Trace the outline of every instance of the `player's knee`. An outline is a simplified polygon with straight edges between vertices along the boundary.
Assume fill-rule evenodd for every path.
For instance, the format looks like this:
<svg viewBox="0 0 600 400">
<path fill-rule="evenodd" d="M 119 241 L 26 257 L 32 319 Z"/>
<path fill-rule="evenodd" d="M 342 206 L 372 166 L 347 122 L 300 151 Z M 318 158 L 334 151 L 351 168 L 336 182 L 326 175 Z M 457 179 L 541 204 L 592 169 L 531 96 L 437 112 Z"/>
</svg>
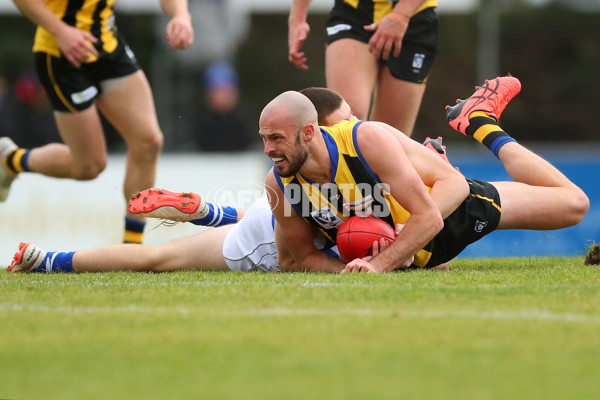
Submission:
<svg viewBox="0 0 600 400">
<path fill-rule="evenodd" d="M 131 144 L 129 147 L 129 154 L 137 159 L 156 160 L 162 150 L 163 144 L 163 137 L 162 132 L 158 131 L 151 134 L 146 135 L 140 140 Z"/>
<path fill-rule="evenodd" d="M 152 135 L 145 141 L 145 145 L 147 148 L 147 152 L 151 154 L 154 154 L 159 155 L 162 150 L 164 138 L 162 132 L 158 131 Z"/>
<path fill-rule="evenodd" d="M 90 160 L 84 164 L 75 166 L 73 173 L 73 179 L 80 180 L 91 180 L 96 178 L 106 167 L 106 159 L 102 159 L 100 160 Z"/>
<path fill-rule="evenodd" d="M 569 206 L 570 210 L 571 220 L 571 225 L 577 224 L 581 222 L 589 209 L 590 203 L 588 196 L 581 190 L 577 189 L 571 198 Z"/>
</svg>

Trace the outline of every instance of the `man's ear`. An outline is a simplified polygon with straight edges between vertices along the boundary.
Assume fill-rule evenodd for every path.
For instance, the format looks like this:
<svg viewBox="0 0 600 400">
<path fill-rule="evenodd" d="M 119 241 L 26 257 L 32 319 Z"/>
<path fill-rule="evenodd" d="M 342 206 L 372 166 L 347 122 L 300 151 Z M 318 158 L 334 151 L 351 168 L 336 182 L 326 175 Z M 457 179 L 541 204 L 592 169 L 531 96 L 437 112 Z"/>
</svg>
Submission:
<svg viewBox="0 0 600 400">
<path fill-rule="evenodd" d="M 303 136 L 305 141 L 308 142 L 312 141 L 313 138 L 315 133 L 315 126 L 312 124 L 305 124 L 303 130 Z"/>
</svg>

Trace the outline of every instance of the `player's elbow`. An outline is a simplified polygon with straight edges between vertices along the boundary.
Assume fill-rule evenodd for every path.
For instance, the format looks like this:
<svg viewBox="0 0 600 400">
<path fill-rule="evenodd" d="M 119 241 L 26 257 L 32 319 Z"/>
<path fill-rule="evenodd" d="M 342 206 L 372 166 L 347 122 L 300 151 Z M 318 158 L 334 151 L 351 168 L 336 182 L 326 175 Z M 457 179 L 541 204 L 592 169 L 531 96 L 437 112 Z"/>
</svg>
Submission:
<svg viewBox="0 0 600 400">
<path fill-rule="evenodd" d="M 282 272 L 295 272 L 300 270 L 300 265 L 299 265 L 291 254 L 282 254 L 281 251 L 278 255 L 278 263 L 279 267 Z"/>
<path fill-rule="evenodd" d="M 443 229 L 444 225 L 444 221 L 439 209 L 438 210 L 437 207 L 431 213 L 431 218 L 433 230 L 434 230 L 436 235 L 438 233 Z"/>
<path fill-rule="evenodd" d="M 444 220 L 439 208 L 434 204 L 430 207 L 428 207 L 425 216 L 424 216 L 430 227 L 430 228 L 434 235 L 441 231 L 444 226 Z"/>
<path fill-rule="evenodd" d="M 470 188 L 469 184 L 466 179 L 464 179 L 461 175 L 460 179 L 457 180 L 456 189 L 458 197 L 459 198 L 461 199 L 461 202 L 468 197 L 469 197 L 470 193 Z"/>
</svg>

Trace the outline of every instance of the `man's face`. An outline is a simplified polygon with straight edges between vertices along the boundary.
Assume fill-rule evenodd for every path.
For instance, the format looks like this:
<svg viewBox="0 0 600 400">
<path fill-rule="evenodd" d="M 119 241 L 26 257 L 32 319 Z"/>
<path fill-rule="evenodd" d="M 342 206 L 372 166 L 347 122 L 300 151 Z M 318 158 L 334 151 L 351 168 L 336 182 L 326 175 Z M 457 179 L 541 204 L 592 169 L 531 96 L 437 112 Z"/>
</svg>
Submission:
<svg viewBox="0 0 600 400">
<path fill-rule="evenodd" d="M 278 174 L 283 177 L 289 177 L 298 173 L 306 161 L 309 153 L 307 145 L 302 141 L 302 129 L 294 125 L 288 125 L 283 128 L 277 129 L 276 127 L 267 125 L 268 126 L 261 126 L 260 134 L 263 140 L 264 146 L 264 151 L 272 160 Z"/>
<path fill-rule="evenodd" d="M 351 109 L 347 102 L 343 101 L 339 108 L 328 115 L 325 119 L 325 126 L 332 126 L 338 123 L 343 120 L 353 120 L 357 119 L 353 114 Z"/>
</svg>

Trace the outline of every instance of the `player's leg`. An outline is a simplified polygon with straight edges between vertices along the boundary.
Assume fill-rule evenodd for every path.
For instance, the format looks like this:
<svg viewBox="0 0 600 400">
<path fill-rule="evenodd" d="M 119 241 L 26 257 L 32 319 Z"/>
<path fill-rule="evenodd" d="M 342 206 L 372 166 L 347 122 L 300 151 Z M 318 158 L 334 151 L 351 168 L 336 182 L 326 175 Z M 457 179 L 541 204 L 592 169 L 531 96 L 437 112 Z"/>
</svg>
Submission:
<svg viewBox="0 0 600 400">
<path fill-rule="evenodd" d="M 75 67 L 63 58 L 59 58 L 43 53 L 35 53 L 35 63 L 37 74 L 47 93 L 55 111 L 55 121 L 64 143 L 55 143 L 32 149 L 18 148 L 9 138 L 1 138 L 0 143 L 0 156 L 2 160 L 2 171 L 0 171 L 0 200 L 4 200 L 12 182 L 18 173 L 27 172 L 35 172 L 54 177 L 86 180 L 95 178 L 106 166 L 106 147 L 99 115 L 93 104 L 98 90 L 85 71 Z"/>
<path fill-rule="evenodd" d="M 370 119 L 384 122 L 401 131 L 408 136 L 412 134 L 422 100 L 425 92 L 427 77 L 432 69 L 437 52 L 438 42 L 438 19 L 434 9 L 428 8 L 411 17 L 409 25 L 403 38 L 401 50 L 399 56 L 390 58 L 382 63 L 377 84 L 377 90 Z"/>
<path fill-rule="evenodd" d="M 417 117 L 426 86 L 424 83 L 416 83 L 398 79 L 392 76 L 387 66 L 382 66 L 379 77 L 371 119 L 389 124 L 402 132 L 408 136 L 411 136 Z"/>
<path fill-rule="evenodd" d="M 518 182 L 492 182 L 498 191 L 500 196 L 502 212 L 498 229 L 529 229 L 540 230 L 559 229 L 575 225 L 581 221 L 589 208 L 589 200 L 583 191 L 574 185 L 548 187 L 531 185 Z"/>
<path fill-rule="evenodd" d="M 492 184 L 499 190 L 502 207 L 502 213 L 498 229 L 557 229 L 575 225 L 581 221 L 589 208 L 589 200 L 585 193 L 556 168 L 545 160 L 516 142 L 508 142 L 499 149 L 498 157 L 502 162 L 506 170 L 516 182 L 497 182 Z"/>
<path fill-rule="evenodd" d="M 75 272 L 102 272 L 124 270 L 159 272 L 170 272 L 184 270 L 220 270 L 225 271 L 229 269 L 223 258 L 222 251 L 224 238 L 233 225 L 207 230 L 195 235 L 174 240 L 158 245 L 142 245 L 124 244 L 77 252 L 73 258 L 73 267 Z"/>
<path fill-rule="evenodd" d="M 56 124 L 64 144 L 55 143 L 29 150 L 19 149 L 11 161 L 11 167 L 18 172 L 27 171 L 36 172 L 53 177 L 70 178 L 85 180 L 95 178 L 106 166 L 106 147 L 101 122 L 93 102 L 98 90 L 86 69 L 76 68 L 65 59 L 56 57 L 43 53 L 35 53 L 35 68 L 41 83 L 46 91 L 54 109 Z"/>
<path fill-rule="evenodd" d="M 18 173 L 27 172 L 34 172 L 53 177 L 83 180 L 95 179 L 106 166 L 106 145 L 100 120 L 96 108 L 92 105 L 86 109 L 78 112 L 55 112 L 55 118 L 58 129 L 64 143 L 54 143 L 31 149 L 18 148 L 14 144 L 11 149 L 3 155 L 3 167 L 14 176 Z"/>
<path fill-rule="evenodd" d="M 123 191 L 126 201 L 133 193 L 154 186 L 158 157 L 162 147 L 163 138 L 159 126 L 150 87 L 146 78 L 142 71 L 138 71 L 124 77 L 107 80 L 102 83 L 103 94 L 97 98 L 97 106 L 107 119 L 117 130 L 123 138 L 127 146 L 127 163 Z M 141 243 L 143 238 L 143 218 L 128 213 L 126 219 L 126 225 L 125 242 Z"/>
<path fill-rule="evenodd" d="M 365 120 L 369 117 L 370 104 L 377 77 L 379 67 L 376 59 L 370 52 L 367 44 L 353 39 L 345 38 L 334 41 L 326 47 L 326 75 L 327 87 L 341 94 L 350 106 L 354 114 L 358 119 Z"/>
<path fill-rule="evenodd" d="M 214 227 L 232 224 L 238 222 L 245 215 L 245 210 L 227 206 L 222 206 L 218 204 L 205 201 L 200 195 L 190 192 L 172 192 L 165 189 L 156 188 L 152 188 L 138 192 L 129 200 L 128 209 L 130 213 L 144 217 L 159 218 L 180 222 L 190 222 L 196 225 Z"/>
<path fill-rule="evenodd" d="M 14 257 L 8 272 L 74 272 L 78 273 L 89 272 L 130 271 L 155 272 L 170 272 L 184 270 L 229 270 L 222 255 L 224 238 L 234 225 L 207 230 L 192 236 L 174 240 L 158 245 L 141 245 L 127 244 L 108 246 L 74 252 L 45 252 L 35 245 L 22 243 Z"/>
<path fill-rule="evenodd" d="M 64 143 L 54 143 L 31 149 L 19 148 L 11 139 L 6 137 L 0 138 L 0 201 L 4 201 L 7 197 L 12 183 L 19 173 L 34 172 L 53 177 L 86 180 L 94 179 L 106 167 L 106 147 L 102 129 L 98 114 L 93 105 L 83 111 L 74 113 L 56 112 L 55 117 L 59 132 Z"/>
<path fill-rule="evenodd" d="M 517 78 L 511 77 L 501 77 L 485 82 L 482 86 L 477 88 L 474 94 L 466 100 L 458 100 L 455 106 L 447 108 L 447 115 L 450 125 L 456 130 L 466 135 L 472 136 L 491 150 L 502 162 L 509 174 L 517 182 L 499 182 L 493 183 L 500 195 L 502 213 L 498 229 L 558 229 L 574 225 L 581 221 L 589 207 L 589 200 L 585 193 L 548 162 L 519 144 L 499 126 L 497 121 L 509 101 L 520 91 L 521 85 Z"/>
<path fill-rule="evenodd" d="M 107 159 L 105 138 L 97 108 L 93 105 L 82 111 L 74 113 L 60 112 L 55 112 L 55 118 L 58 129 L 64 144 L 53 143 L 31 150 L 28 159 L 28 164 L 30 172 L 37 172 L 49 176 L 63 178 L 71 178 L 81 180 L 88 180 L 96 178 L 105 168 Z"/>
</svg>

